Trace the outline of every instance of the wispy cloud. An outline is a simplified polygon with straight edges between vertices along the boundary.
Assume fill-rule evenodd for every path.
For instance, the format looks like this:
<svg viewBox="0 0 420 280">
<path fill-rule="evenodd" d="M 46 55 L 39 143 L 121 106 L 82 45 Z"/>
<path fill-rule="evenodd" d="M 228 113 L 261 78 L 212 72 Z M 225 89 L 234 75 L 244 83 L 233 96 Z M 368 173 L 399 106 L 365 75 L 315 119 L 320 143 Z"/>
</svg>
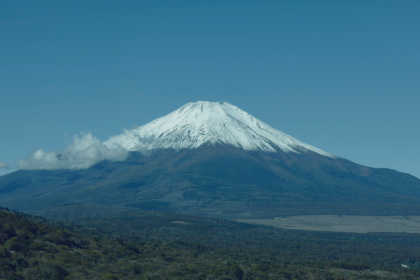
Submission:
<svg viewBox="0 0 420 280">
<path fill-rule="evenodd" d="M 11 167 L 7 164 L 1 161 L 0 162 L 0 169 L 1 169 L 5 168 L 3 169 L 9 168 Z"/>
<path fill-rule="evenodd" d="M 86 169 L 103 160 L 116 161 L 121 161 L 125 160 L 129 151 L 118 145 L 110 147 L 102 143 L 95 137 L 93 137 L 91 133 L 82 134 L 81 138 L 74 136 L 73 141 L 68 147 L 58 152 L 40 150 L 36 150 L 25 160 L 21 160 L 17 162 L 17 167 L 20 169 L 28 169 L 32 170 L 37 169 L 46 169 L 50 170 L 55 169 Z"/>
</svg>

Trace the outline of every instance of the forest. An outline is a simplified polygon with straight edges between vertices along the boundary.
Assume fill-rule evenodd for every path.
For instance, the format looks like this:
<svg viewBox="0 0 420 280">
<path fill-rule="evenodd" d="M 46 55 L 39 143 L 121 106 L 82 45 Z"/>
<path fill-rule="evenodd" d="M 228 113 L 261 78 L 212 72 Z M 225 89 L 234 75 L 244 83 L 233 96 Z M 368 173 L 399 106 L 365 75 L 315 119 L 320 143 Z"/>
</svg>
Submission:
<svg viewBox="0 0 420 280">
<path fill-rule="evenodd" d="M 227 220 L 214 219 L 169 213 L 135 210 L 104 218 L 69 219 L 61 222 L 51 221 L 38 216 L 32 216 L 3 208 L 0 211 L 0 279 L 226 279 L 409 279 L 418 279 L 420 275 L 418 268 L 420 235 L 412 234 L 352 234 L 287 230 L 243 224 Z"/>
</svg>

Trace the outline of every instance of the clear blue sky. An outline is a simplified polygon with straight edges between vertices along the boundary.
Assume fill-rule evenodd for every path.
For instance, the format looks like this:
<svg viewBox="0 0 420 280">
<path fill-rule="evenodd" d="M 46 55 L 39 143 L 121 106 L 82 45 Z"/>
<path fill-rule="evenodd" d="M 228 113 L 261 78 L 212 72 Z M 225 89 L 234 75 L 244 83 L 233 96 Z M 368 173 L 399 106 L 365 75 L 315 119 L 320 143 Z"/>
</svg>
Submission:
<svg viewBox="0 0 420 280">
<path fill-rule="evenodd" d="M 89 131 L 102 141 L 134 125 L 141 125 L 166 114 L 189 102 L 201 100 L 212 101 L 228 101 L 276 128 L 301 140 L 336 155 L 367 166 L 391 168 L 420 177 L 420 1 L 371 1 L 2 1 L 0 5 L 0 161 L 13 166 L 15 160 L 23 159 L 34 149 L 53 151 L 66 147 L 70 136 Z M 1 175 L 14 169 L 0 169 Z"/>
</svg>

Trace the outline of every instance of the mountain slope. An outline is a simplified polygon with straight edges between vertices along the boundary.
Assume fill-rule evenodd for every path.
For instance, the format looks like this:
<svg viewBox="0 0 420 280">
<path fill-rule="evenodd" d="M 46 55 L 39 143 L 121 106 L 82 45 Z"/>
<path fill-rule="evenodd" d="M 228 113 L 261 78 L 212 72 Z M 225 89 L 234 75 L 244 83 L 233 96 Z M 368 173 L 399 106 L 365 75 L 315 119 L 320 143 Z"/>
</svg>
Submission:
<svg viewBox="0 0 420 280">
<path fill-rule="evenodd" d="M 158 150 L 146 156 L 134 151 L 125 162 L 103 162 L 91 168 L 84 170 L 28 171 L 23 170 L 0 177 L 0 203 L 8 207 L 28 212 L 70 204 L 99 204 L 209 216 L 224 218 L 266 218 L 280 216 L 315 214 L 392 215 L 420 215 L 420 180 L 410 175 L 386 169 L 375 169 L 358 165 L 344 159 L 324 157 L 314 153 L 297 154 L 280 152 L 272 153 L 257 151 L 246 151 L 229 146 L 208 145 L 194 150 L 185 149 L 177 151 L 172 149 Z"/>
</svg>

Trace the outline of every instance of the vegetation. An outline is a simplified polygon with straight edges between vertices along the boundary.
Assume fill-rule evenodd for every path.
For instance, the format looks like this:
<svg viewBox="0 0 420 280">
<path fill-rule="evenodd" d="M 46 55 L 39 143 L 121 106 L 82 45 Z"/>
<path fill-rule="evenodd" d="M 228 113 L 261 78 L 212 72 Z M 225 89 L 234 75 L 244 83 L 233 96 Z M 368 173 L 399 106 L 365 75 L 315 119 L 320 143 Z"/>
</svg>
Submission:
<svg viewBox="0 0 420 280">
<path fill-rule="evenodd" d="M 380 241 L 378 236 L 360 235 L 345 238 L 344 235 L 280 230 L 212 219 L 146 211 L 122 214 L 117 217 L 104 219 L 82 219 L 78 224 L 90 222 L 90 230 L 85 227 L 52 222 L 40 218 L 2 209 L 0 213 L 0 279 L 380 279 L 415 279 L 420 277 L 419 271 L 402 268 L 400 260 L 405 260 L 413 266 L 420 257 L 418 250 L 420 237 L 416 235 L 381 235 Z"/>
</svg>

